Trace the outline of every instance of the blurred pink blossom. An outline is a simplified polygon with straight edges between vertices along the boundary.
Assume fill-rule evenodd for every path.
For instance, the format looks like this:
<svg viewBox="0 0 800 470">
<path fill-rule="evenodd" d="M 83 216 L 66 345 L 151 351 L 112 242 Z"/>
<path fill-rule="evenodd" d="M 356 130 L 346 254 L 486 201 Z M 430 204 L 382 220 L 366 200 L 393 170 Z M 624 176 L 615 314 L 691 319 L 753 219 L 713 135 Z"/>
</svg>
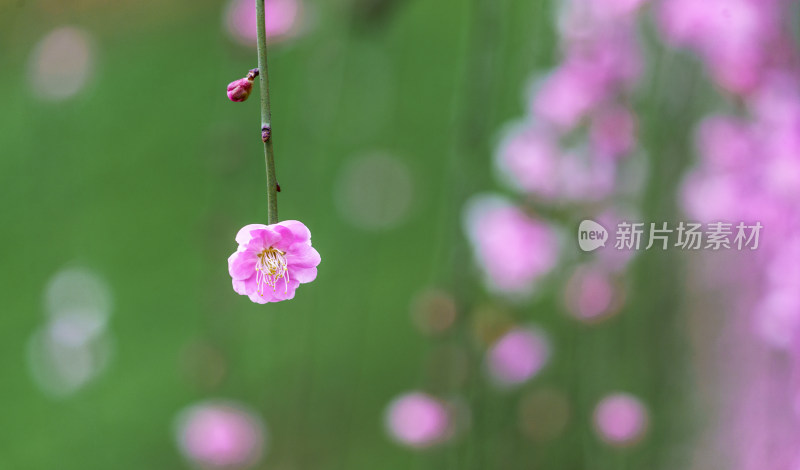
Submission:
<svg viewBox="0 0 800 470">
<path fill-rule="evenodd" d="M 792 346 L 800 331 L 800 292 L 796 287 L 769 291 L 755 308 L 756 329 L 766 343 L 777 349 L 787 349 Z"/>
<path fill-rule="evenodd" d="M 619 105 L 609 105 L 600 109 L 591 116 L 590 139 L 592 147 L 598 156 L 606 158 L 618 158 L 626 155 L 633 150 L 636 143 L 636 121 L 634 116 L 627 107 Z"/>
<path fill-rule="evenodd" d="M 753 90 L 758 84 L 775 40 L 775 33 L 779 30 L 777 21 L 779 2 L 772 0 L 663 0 L 657 16 L 664 38 L 674 45 L 690 48 L 699 54 L 707 63 L 712 76 L 720 86 L 734 93 L 747 93 Z"/>
<path fill-rule="evenodd" d="M 228 32 L 235 40 L 243 44 L 255 47 L 257 36 L 257 30 L 255 6 L 252 0 L 230 0 L 225 17 L 225 25 Z M 266 35 L 268 40 L 274 40 L 288 35 L 296 25 L 300 9 L 299 0 L 265 0 Z"/>
<path fill-rule="evenodd" d="M 204 467 L 213 468 L 246 468 L 258 462 L 264 450 L 265 434 L 263 427 L 257 417 L 240 406 L 224 402 L 204 402 L 191 407 L 183 411 L 177 420 L 177 438 L 181 451 L 187 459 Z"/>
<path fill-rule="evenodd" d="M 633 13 L 647 1 L 645 0 L 583 0 L 591 6 L 597 17 L 606 16 L 616 20 Z"/>
<path fill-rule="evenodd" d="M 547 130 L 523 124 L 515 127 L 501 143 L 497 153 L 495 162 L 502 179 L 517 190 L 545 201 L 565 203 L 602 200 L 615 190 L 617 167 L 610 159 L 590 154 L 588 149 L 561 150 Z M 607 148 L 596 152 L 621 150 L 618 136 L 607 135 L 602 137 Z M 625 129 L 614 129 L 611 133 L 625 132 Z"/>
<path fill-rule="evenodd" d="M 562 132 L 569 132 L 598 107 L 605 102 L 615 100 L 619 92 L 631 89 L 639 78 L 642 70 L 641 54 L 638 48 L 637 34 L 633 23 L 627 20 L 614 19 L 614 15 L 597 17 L 586 12 L 595 8 L 609 14 L 606 3 L 614 4 L 623 9 L 635 7 L 637 2 L 621 2 L 630 4 L 624 7 L 619 1 L 599 1 L 593 2 L 575 2 L 570 5 L 581 4 L 583 9 L 570 9 L 563 27 L 564 59 L 554 70 L 536 85 L 531 101 L 531 108 L 533 115 L 553 125 Z"/>
<path fill-rule="evenodd" d="M 697 144 L 699 152 L 705 162 L 714 168 L 721 170 L 734 170 L 748 163 L 757 150 L 754 140 L 753 132 L 749 123 L 742 119 L 730 116 L 720 115 L 714 115 L 704 119 L 698 127 Z"/>
<path fill-rule="evenodd" d="M 681 201 L 684 209 L 692 219 L 702 222 L 722 221 L 731 223 L 739 219 L 740 209 L 740 200 L 743 196 L 741 188 L 736 179 L 728 175 L 707 175 L 692 173 L 687 176 L 681 189 Z"/>
<path fill-rule="evenodd" d="M 229 257 L 228 262 L 234 290 L 241 295 L 248 295 L 252 301 L 260 304 L 292 299 L 298 286 L 312 281 L 316 278 L 320 255 L 311 245 L 310 232 L 306 226 L 298 221 L 290 220 L 271 225 L 253 224 L 243 227 L 236 236 L 236 241 L 239 245 L 238 250 Z"/>
<path fill-rule="evenodd" d="M 517 189 L 527 194 L 534 195 L 544 198 L 551 198 L 556 195 L 559 151 L 551 136 L 544 130 L 535 128 L 527 123 L 518 125 L 510 132 L 501 143 L 495 161 L 500 173 L 506 181 Z"/>
<path fill-rule="evenodd" d="M 781 256 L 777 256 L 771 259 L 768 264 L 766 270 L 767 277 L 766 281 L 767 285 L 773 288 L 786 289 L 791 289 L 800 285 L 800 257 L 800 233 L 796 232 L 780 240 L 781 248 Z"/>
<path fill-rule="evenodd" d="M 604 93 L 603 84 L 591 66 L 582 62 L 569 62 L 556 69 L 543 80 L 533 96 L 532 109 L 536 116 L 556 126 L 564 131 L 570 131 L 602 98 Z"/>
<path fill-rule="evenodd" d="M 538 373 L 548 361 L 550 353 L 549 343 L 543 332 L 534 328 L 515 328 L 505 334 L 490 348 L 487 358 L 487 365 L 489 374 L 499 385 L 508 386 L 522 383 L 530 379 Z"/>
<path fill-rule="evenodd" d="M 577 149 L 563 153 L 559 164 L 557 180 L 560 185 L 558 195 L 561 200 L 569 202 L 587 202 L 600 201 L 610 196 L 615 191 L 617 166 L 613 161 L 596 158 L 592 155 L 588 155 L 586 149 Z"/>
<path fill-rule="evenodd" d="M 607 100 L 616 98 L 615 93 L 633 88 L 641 75 L 643 64 L 636 31 L 629 23 L 617 23 L 598 31 L 586 38 L 568 42 L 566 46 L 565 63 L 570 64 L 577 70 L 588 75 L 583 79 L 595 83 L 600 93 L 600 98 Z"/>
<path fill-rule="evenodd" d="M 630 21 L 632 16 L 646 0 L 565 0 L 560 2 L 562 9 L 559 20 L 562 35 L 570 38 L 587 36 L 595 33 L 599 29 L 609 28 L 617 24 Z"/>
<path fill-rule="evenodd" d="M 640 438 L 646 432 L 648 421 L 647 410 L 639 400 L 632 395 L 624 393 L 617 393 L 604 397 L 597 405 L 594 412 L 594 423 L 596 430 L 602 439 L 610 444 L 619 446 L 630 445 Z"/>
<path fill-rule="evenodd" d="M 476 196 L 466 206 L 466 230 L 479 265 L 486 276 L 488 286 L 500 292 L 511 293 L 526 293 L 531 291 L 537 281 L 552 270 L 558 258 L 558 238 L 550 226 L 538 219 L 528 215 L 501 197 L 493 196 Z"/>
<path fill-rule="evenodd" d="M 613 279 L 609 273 L 595 266 L 584 265 L 577 268 L 570 278 L 565 289 L 565 298 L 568 311 L 575 317 L 584 321 L 596 320 L 613 312 L 617 305 L 620 295 Z"/>
<path fill-rule="evenodd" d="M 756 123 L 766 126 L 768 130 L 775 128 L 776 132 L 789 128 L 795 128 L 800 122 L 800 91 L 797 86 L 798 77 L 789 67 L 786 71 L 774 69 L 765 77 L 761 87 L 747 97 L 746 104 Z"/>
<path fill-rule="evenodd" d="M 716 83 L 739 97 L 736 115 L 713 115 L 703 120 L 695 136 L 699 163 L 685 177 L 680 196 L 685 212 L 699 221 L 758 222 L 763 226 L 758 250 L 716 260 L 704 275 L 720 288 L 728 289 L 723 334 L 710 349 L 721 349 L 715 366 L 722 370 L 715 393 L 724 395 L 719 412 L 721 422 L 714 428 L 726 468 L 742 470 L 795 468 L 799 459 L 795 441 L 800 419 L 786 412 L 792 405 L 800 363 L 800 269 L 796 268 L 800 247 L 796 233 L 800 233 L 800 108 L 798 88 L 797 49 L 785 35 L 783 20 L 794 14 L 793 3 L 779 0 L 663 0 L 658 13 L 662 34 L 669 43 L 695 51 Z"/>
<path fill-rule="evenodd" d="M 447 408 L 442 402 L 423 392 L 411 392 L 398 397 L 388 405 L 385 416 L 385 422 L 387 431 L 393 439 L 402 444 L 417 448 L 425 448 L 443 441 L 450 435 L 450 416 Z"/>
</svg>

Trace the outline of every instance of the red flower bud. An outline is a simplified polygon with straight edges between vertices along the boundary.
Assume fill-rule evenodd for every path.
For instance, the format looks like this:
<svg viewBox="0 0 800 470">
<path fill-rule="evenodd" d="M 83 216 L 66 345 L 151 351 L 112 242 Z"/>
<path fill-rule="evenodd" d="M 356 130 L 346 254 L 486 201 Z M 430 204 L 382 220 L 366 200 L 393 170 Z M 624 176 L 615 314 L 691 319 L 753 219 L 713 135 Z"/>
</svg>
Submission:
<svg viewBox="0 0 800 470">
<path fill-rule="evenodd" d="M 227 87 L 227 95 L 230 100 L 236 102 L 243 102 L 248 98 L 252 90 L 253 82 L 251 79 L 243 78 L 231 82 Z"/>
</svg>

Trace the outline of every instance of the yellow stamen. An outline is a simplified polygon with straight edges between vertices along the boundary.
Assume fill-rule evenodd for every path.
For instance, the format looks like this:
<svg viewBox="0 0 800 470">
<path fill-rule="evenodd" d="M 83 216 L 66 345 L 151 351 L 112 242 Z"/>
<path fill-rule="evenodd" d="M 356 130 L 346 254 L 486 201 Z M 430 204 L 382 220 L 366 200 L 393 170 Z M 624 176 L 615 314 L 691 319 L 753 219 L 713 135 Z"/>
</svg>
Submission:
<svg viewBox="0 0 800 470">
<path fill-rule="evenodd" d="M 257 272 L 256 277 L 258 289 L 257 292 L 263 297 L 263 285 L 271 286 L 274 292 L 276 288 L 276 284 L 279 279 L 283 278 L 285 283 L 285 292 L 288 292 L 288 286 L 289 278 L 287 262 L 285 257 L 286 253 L 271 247 L 261 252 L 258 256 L 258 261 L 255 268 Z"/>
</svg>

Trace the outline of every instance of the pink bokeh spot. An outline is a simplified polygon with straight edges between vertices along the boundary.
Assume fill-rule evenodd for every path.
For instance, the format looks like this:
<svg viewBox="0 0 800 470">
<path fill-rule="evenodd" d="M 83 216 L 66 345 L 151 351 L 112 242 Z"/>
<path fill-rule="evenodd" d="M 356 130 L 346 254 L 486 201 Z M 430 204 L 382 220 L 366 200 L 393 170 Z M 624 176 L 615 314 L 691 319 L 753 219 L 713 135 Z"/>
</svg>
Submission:
<svg viewBox="0 0 800 470">
<path fill-rule="evenodd" d="M 255 464 L 260 459 L 264 449 L 264 430 L 257 418 L 237 406 L 226 403 L 203 403 L 190 408 L 183 412 L 178 423 L 178 439 L 181 450 L 187 459 L 200 465 L 212 468 L 242 468 Z"/>
<path fill-rule="evenodd" d="M 566 304 L 569 311 L 573 316 L 581 320 L 590 321 L 611 313 L 615 305 L 616 288 L 610 274 L 601 269 L 591 266 L 583 266 L 576 269 L 568 282 L 565 290 Z"/>
<path fill-rule="evenodd" d="M 402 444 L 413 447 L 422 448 L 431 446 L 447 438 L 450 428 L 450 418 L 446 407 L 438 400 L 422 392 L 410 392 L 399 397 L 389 404 L 385 417 L 387 430 L 393 439 Z"/>
<path fill-rule="evenodd" d="M 612 445 L 627 445 L 631 444 L 640 438 L 646 430 L 648 422 L 647 410 L 637 398 L 629 394 L 623 393 L 616 393 L 606 397 L 599 402 L 594 412 L 594 423 L 597 431 L 601 438 Z"/>
<path fill-rule="evenodd" d="M 488 372 L 498 385 L 509 386 L 520 384 L 529 380 L 539 372 L 547 363 L 550 353 L 549 343 L 544 333 L 537 329 L 531 328 L 515 328 L 504 335 L 492 346 L 488 354 L 487 360 Z"/>
<path fill-rule="evenodd" d="M 231 0 L 228 6 L 225 23 L 228 33 L 236 40 L 244 45 L 255 46 L 257 38 L 257 28 L 255 6 L 253 0 Z M 299 0 L 265 0 L 265 24 L 267 39 L 272 40 L 289 35 L 296 23 L 300 8 Z"/>
</svg>

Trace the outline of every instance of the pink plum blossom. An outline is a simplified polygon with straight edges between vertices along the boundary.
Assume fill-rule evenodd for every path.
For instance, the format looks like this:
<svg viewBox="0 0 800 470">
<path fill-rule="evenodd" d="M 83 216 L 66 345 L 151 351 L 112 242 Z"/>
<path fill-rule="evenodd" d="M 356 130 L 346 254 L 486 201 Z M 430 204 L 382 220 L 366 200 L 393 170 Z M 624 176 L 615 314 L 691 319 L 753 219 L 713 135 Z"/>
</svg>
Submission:
<svg viewBox="0 0 800 470">
<path fill-rule="evenodd" d="M 554 268 L 558 257 L 559 242 L 555 232 L 547 223 L 529 215 L 500 197 L 490 196 L 477 196 L 466 207 L 466 229 L 473 246 L 476 257 L 486 276 L 489 287 L 500 292 L 512 294 L 524 294 L 531 291 L 538 280 Z"/>
<path fill-rule="evenodd" d="M 451 418 L 447 408 L 441 401 L 423 392 L 410 392 L 399 397 L 390 403 L 386 411 L 385 418 L 386 428 L 391 437 L 399 443 L 416 448 L 425 448 L 445 440 L 451 434 Z"/>
<path fill-rule="evenodd" d="M 239 245 L 237 251 L 229 257 L 228 262 L 234 290 L 241 295 L 247 295 L 254 302 L 259 303 L 276 302 L 293 298 L 299 284 L 312 282 L 317 276 L 317 267 L 320 262 L 320 255 L 311 245 L 310 232 L 305 225 L 298 221 L 288 220 L 273 225 L 251 224 L 244 227 L 238 232 L 235 240 Z"/>
<path fill-rule="evenodd" d="M 490 348 L 487 358 L 488 372 L 498 385 L 509 386 L 520 384 L 535 376 L 544 366 L 548 361 L 550 353 L 549 342 L 543 332 L 535 328 L 515 328 L 504 335 Z"/>
<path fill-rule="evenodd" d="M 641 402 L 634 396 L 626 393 L 616 393 L 606 397 L 599 402 L 594 412 L 594 425 L 601 438 L 610 444 L 618 446 L 630 445 L 640 438 L 646 430 L 648 422 L 647 410 Z"/>
</svg>

